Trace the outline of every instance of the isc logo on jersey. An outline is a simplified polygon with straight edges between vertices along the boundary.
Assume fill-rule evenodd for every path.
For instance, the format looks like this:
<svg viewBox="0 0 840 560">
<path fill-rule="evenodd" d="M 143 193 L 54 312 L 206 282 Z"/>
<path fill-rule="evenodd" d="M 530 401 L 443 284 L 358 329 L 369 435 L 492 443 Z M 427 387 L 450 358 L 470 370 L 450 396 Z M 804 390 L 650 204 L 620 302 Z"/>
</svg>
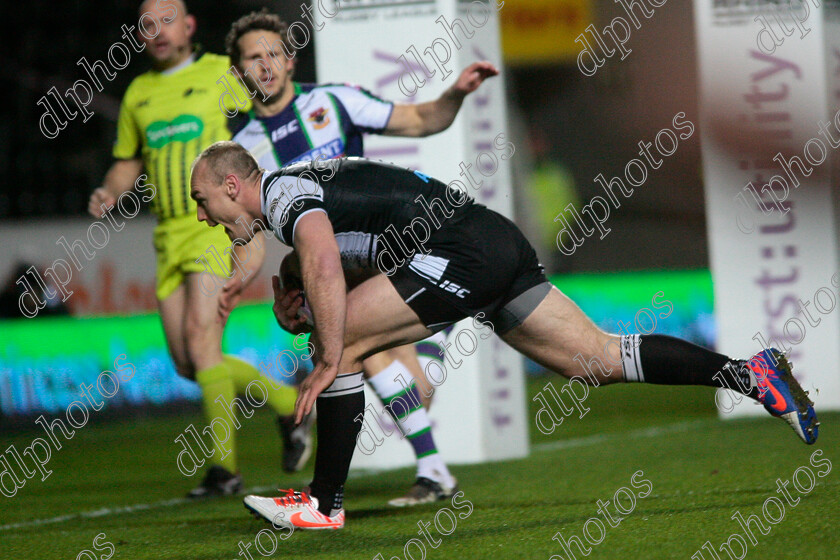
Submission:
<svg viewBox="0 0 840 560">
<path fill-rule="evenodd" d="M 278 128 L 272 131 L 271 138 L 272 142 L 276 142 L 283 139 L 290 134 L 299 130 L 298 124 L 296 120 L 293 120 Z"/>
</svg>

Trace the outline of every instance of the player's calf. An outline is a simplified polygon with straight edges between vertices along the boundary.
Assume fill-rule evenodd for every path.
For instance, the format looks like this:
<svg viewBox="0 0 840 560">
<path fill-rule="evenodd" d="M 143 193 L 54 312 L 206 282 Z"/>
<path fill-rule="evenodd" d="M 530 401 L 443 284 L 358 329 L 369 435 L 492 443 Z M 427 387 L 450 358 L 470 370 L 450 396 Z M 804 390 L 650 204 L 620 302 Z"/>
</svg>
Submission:
<svg viewBox="0 0 840 560">
<path fill-rule="evenodd" d="M 582 354 L 578 353 L 573 359 L 577 367 L 574 373 L 574 377 L 585 380 L 589 385 L 596 386 L 616 382 L 620 380 L 621 375 L 614 375 L 615 371 L 621 369 L 620 354 L 617 356 L 618 363 L 614 362 L 611 356 L 611 350 L 613 345 L 621 346 L 620 337 L 608 337 L 616 340 L 608 340 L 604 345 L 603 359 L 596 355 L 588 359 L 584 358 Z M 613 367 L 606 366 L 606 363 L 611 363 Z"/>
<path fill-rule="evenodd" d="M 211 420 L 210 424 L 203 429 L 202 433 L 209 435 L 214 443 L 214 448 L 219 450 L 221 456 L 217 459 L 220 461 L 224 460 L 231 452 L 233 450 L 225 447 L 225 444 L 229 442 L 232 434 L 232 430 L 225 420 L 217 417 Z M 221 428 L 224 435 L 224 439 L 218 436 L 216 427 L 217 425 Z"/>
<path fill-rule="evenodd" d="M 645 335 L 640 337 L 640 345 L 627 354 L 622 354 L 622 363 L 625 373 L 625 380 L 651 383 L 677 385 L 700 385 L 720 387 L 722 383 L 729 388 L 761 403 L 771 415 L 784 419 L 804 442 L 811 444 L 817 440 L 819 424 L 812 403 L 792 374 L 792 369 L 782 353 L 774 349 L 768 349 L 747 360 L 736 360 L 697 346 L 686 341 L 663 335 Z"/>
</svg>

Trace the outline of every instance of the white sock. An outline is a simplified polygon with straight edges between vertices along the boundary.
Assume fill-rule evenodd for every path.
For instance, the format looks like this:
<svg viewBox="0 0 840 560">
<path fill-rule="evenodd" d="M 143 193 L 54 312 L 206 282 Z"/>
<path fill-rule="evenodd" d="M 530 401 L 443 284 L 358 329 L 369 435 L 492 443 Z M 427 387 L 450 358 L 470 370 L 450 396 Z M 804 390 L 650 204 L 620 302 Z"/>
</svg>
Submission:
<svg viewBox="0 0 840 560">
<path fill-rule="evenodd" d="M 399 360 L 396 360 L 378 374 L 368 379 L 371 386 L 389 411 L 402 435 L 407 438 L 414 450 L 417 461 L 417 477 L 423 476 L 449 487 L 454 486 L 454 480 L 440 456 L 433 440 L 430 421 L 420 398 L 419 392 L 406 368 Z M 411 387 L 406 387 L 407 382 Z"/>
</svg>

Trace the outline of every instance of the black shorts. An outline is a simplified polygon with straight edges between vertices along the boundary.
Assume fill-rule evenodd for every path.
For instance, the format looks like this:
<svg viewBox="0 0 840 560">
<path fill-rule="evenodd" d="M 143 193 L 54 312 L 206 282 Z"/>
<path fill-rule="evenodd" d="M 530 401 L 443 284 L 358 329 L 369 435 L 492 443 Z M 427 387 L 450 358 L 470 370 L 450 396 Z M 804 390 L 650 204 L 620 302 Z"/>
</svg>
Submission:
<svg viewBox="0 0 840 560">
<path fill-rule="evenodd" d="M 491 322 L 496 333 L 501 334 L 522 323 L 547 295 L 551 287 L 533 248 L 513 222 L 498 213 L 476 204 L 462 215 L 442 223 L 441 228 L 433 232 L 425 245 L 428 255 L 416 254 L 389 277 L 401 297 L 419 317 L 425 326 L 435 332 L 466 317 L 484 313 L 483 320 Z"/>
</svg>

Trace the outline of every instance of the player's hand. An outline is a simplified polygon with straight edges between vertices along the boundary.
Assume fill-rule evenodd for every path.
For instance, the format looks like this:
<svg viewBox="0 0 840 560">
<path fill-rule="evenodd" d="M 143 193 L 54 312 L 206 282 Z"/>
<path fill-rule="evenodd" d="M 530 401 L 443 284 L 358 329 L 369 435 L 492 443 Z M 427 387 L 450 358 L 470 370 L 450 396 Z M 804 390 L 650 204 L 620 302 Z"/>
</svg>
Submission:
<svg viewBox="0 0 840 560">
<path fill-rule="evenodd" d="M 298 425 L 302 422 L 304 417 L 309 414 L 319 395 L 326 389 L 332 385 L 338 374 L 338 370 L 337 366 L 325 366 L 322 362 L 318 362 L 314 369 L 299 387 L 298 396 L 295 405 L 295 424 Z"/>
<path fill-rule="evenodd" d="M 235 275 L 226 282 L 223 287 L 219 298 L 218 313 L 219 319 L 223 327 L 226 323 L 230 314 L 239 302 L 244 288 L 244 283 L 239 275 Z"/>
<path fill-rule="evenodd" d="M 103 203 L 107 209 L 116 205 L 116 198 L 108 191 L 104 188 L 101 187 L 94 190 L 89 199 L 88 212 L 94 217 L 98 219 L 103 217 L 105 213 L 102 208 Z"/>
<path fill-rule="evenodd" d="M 487 78 L 499 75 L 499 71 L 492 63 L 485 61 L 473 63 L 463 70 L 453 87 L 454 90 L 464 95 L 474 92 Z"/>
<path fill-rule="evenodd" d="M 288 290 L 281 286 L 279 276 L 275 275 L 272 278 L 272 286 L 274 293 L 274 300 L 273 311 L 279 325 L 286 331 L 296 335 L 311 332 L 311 328 L 306 323 L 305 319 L 297 315 L 302 303 L 301 290 L 297 289 Z"/>
</svg>

